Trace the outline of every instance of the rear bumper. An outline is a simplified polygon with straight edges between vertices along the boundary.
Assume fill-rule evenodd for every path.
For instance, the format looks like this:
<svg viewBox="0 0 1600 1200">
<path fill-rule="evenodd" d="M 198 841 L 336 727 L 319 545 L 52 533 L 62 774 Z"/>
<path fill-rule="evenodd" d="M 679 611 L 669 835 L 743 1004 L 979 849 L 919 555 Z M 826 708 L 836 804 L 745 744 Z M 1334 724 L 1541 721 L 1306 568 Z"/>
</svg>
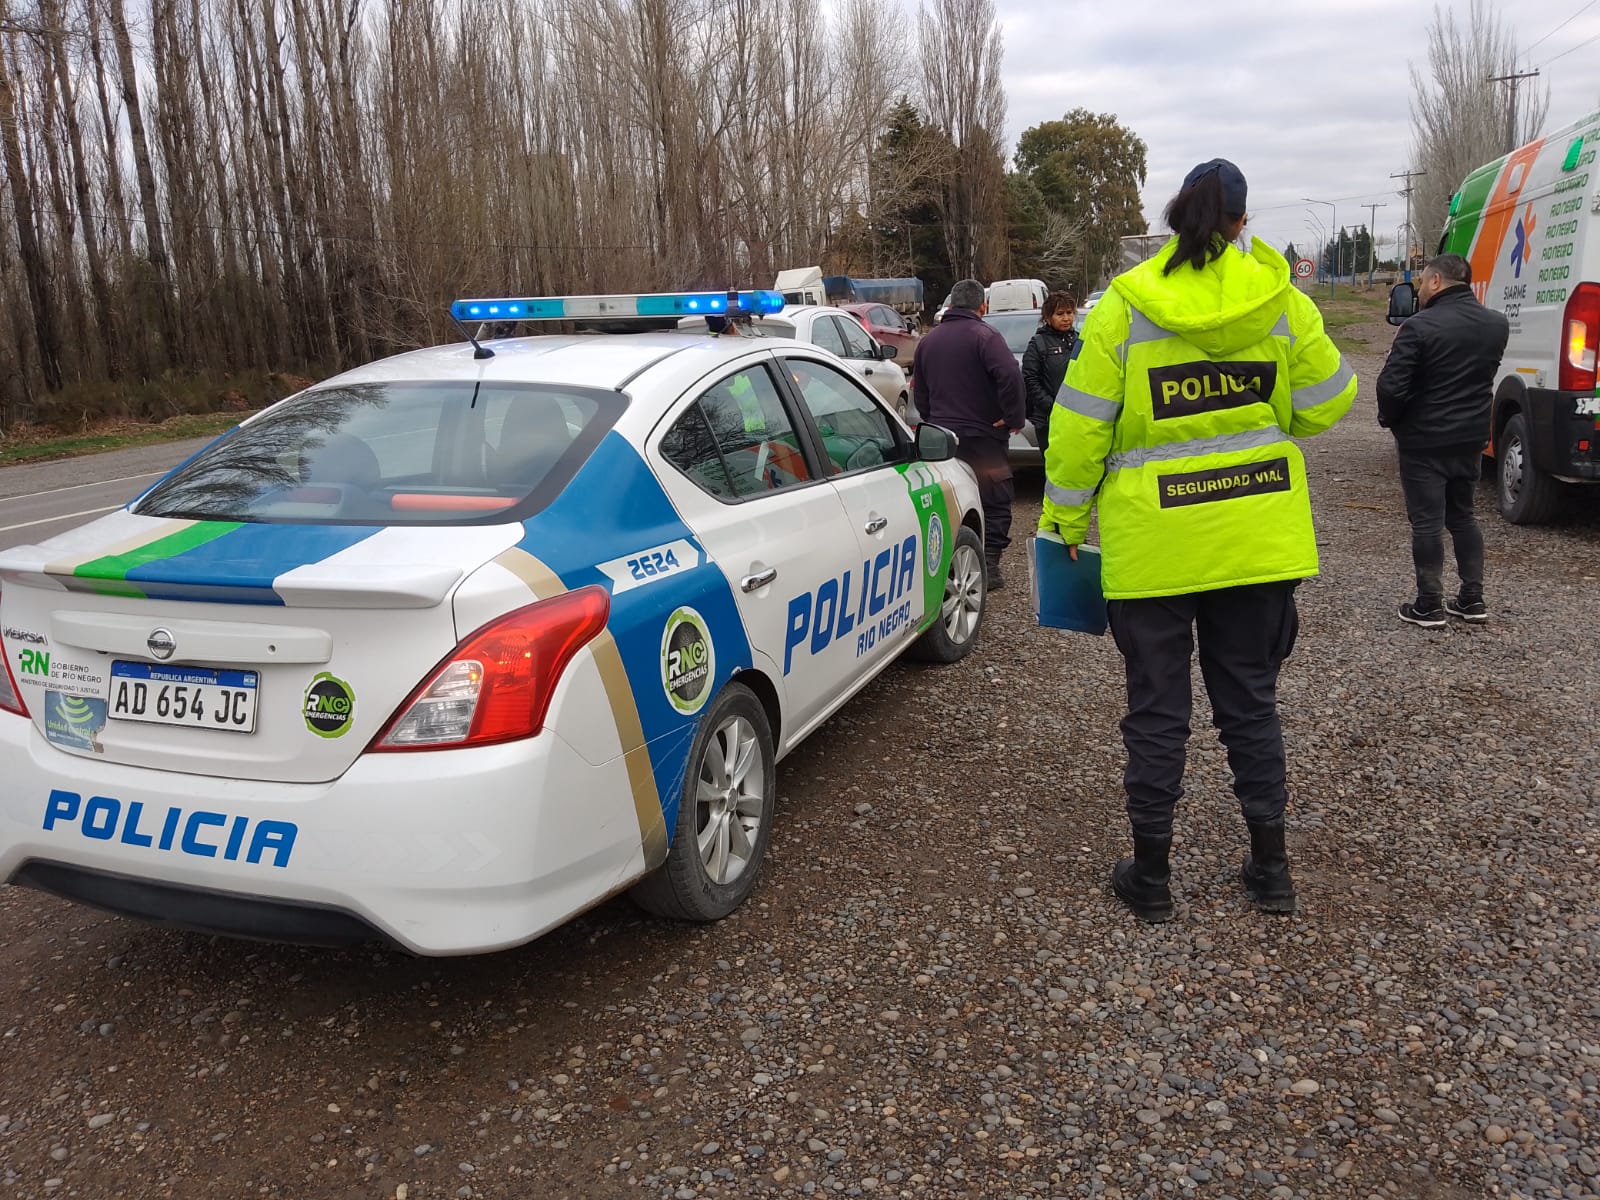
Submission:
<svg viewBox="0 0 1600 1200">
<path fill-rule="evenodd" d="M 1531 388 L 1526 391 L 1526 403 L 1530 428 L 1529 440 L 1534 464 L 1545 473 L 1566 479 L 1586 482 L 1600 481 L 1600 416 L 1590 412 L 1578 413 L 1580 403 L 1591 402 L 1596 398 L 1591 394 Z M 1580 444 L 1587 442 L 1587 448 L 1580 448 Z"/>
<path fill-rule="evenodd" d="M 221 934 L 323 944 L 379 939 L 426 956 L 477 953 L 525 943 L 628 884 L 645 870 L 638 821 L 623 760 L 594 767 L 550 730 L 529 741 L 475 749 L 363 756 L 336 782 L 311 785 L 241 781 L 119 766 L 61 752 L 38 735 L 30 721 L 0 712 L 0 758 L 7 784 L 0 796 L 0 881 L 28 885 L 144 920 Z"/>
</svg>

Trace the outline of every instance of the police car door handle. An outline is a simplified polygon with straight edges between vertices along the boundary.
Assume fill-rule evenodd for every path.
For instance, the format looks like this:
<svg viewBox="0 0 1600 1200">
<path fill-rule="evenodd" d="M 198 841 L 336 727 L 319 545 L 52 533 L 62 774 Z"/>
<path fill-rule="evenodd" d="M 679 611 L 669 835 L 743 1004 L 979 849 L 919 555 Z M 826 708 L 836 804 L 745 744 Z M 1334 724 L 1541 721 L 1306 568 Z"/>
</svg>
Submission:
<svg viewBox="0 0 1600 1200">
<path fill-rule="evenodd" d="M 769 567 L 763 570 L 747 576 L 741 582 L 741 587 L 744 592 L 752 592 L 766 586 L 775 580 L 777 576 L 777 569 Z"/>
<path fill-rule="evenodd" d="M 885 528 L 888 523 L 888 519 L 881 516 L 875 516 L 868 521 L 864 527 L 865 532 L 869 534 L 875 534 Z"/>
</svg>

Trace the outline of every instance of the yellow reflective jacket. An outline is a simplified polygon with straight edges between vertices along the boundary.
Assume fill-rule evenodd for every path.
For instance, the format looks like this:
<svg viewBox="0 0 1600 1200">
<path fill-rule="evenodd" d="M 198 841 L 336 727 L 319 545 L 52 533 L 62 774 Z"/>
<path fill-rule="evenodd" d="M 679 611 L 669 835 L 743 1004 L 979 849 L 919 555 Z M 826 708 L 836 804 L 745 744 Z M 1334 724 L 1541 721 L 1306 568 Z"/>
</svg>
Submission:
<svg viewBox="0 0 1600 1200">
<path fill-rule="evenodd" d="M 1084 542 L 1092 506 L 1098 505 L 1104 593 L 1110 599 L 1153 597 L 1314 576 L 1318 559 L 1303 457 L 1292 439 L 1328 430 L 1348 411 L 1357 390 L 1356 377 L 1329 338 L 1313 301 L 1291 286 L 1286 259 L 1257 239 L 1248 255 L 1230 244 L 1219 259 L 1198 270 L 1186 264 L 1167 276 L 1160 271 L 1177 244 L 1174 238 L 1158 255 L 1116 278 L 1084 323 L 1079 353 L 1071 363 L 1051 416 L 1042 527 L 1056 526 L 1069 544 Z"/>
</svg>

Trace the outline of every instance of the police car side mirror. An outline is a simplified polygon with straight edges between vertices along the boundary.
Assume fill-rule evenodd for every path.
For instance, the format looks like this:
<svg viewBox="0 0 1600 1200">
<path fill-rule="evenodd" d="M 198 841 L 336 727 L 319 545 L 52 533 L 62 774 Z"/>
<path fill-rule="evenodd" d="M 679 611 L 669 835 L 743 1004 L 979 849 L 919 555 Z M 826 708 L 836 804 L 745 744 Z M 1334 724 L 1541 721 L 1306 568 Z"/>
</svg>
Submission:
<svg viewBox="0 0 1600 1200">
<path fill-rule="evenodd" d="M 956 438 L 950 431 L 935 425 L 924 423 L 916 427 L 916 458 L 920 461 L 933 462 L 948 461 L 954 457 Z"/>
<path fill-rule="evenodd" d="M 1387 320 L 1390 325 L 1399 325 L 1417 312 L 1417 296 L 1415 286 L 1408 282 L 1402 282 L 1395 285 L 1390 291 Z"/>
<path fill-rule="evenodd" d="M 879 344 L 879 358 L 886 361 L 896 359 L 898 354 L 898 347 L 892 344 Z"/>
</svg>

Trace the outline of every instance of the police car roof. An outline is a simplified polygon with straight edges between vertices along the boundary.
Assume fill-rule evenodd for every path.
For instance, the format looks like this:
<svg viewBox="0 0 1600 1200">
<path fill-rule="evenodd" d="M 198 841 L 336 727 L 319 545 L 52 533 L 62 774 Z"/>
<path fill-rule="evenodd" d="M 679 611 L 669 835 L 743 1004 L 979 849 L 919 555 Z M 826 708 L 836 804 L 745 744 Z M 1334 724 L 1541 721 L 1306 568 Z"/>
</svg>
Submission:
<svg viewBox="0 0 1600 1200">
<path fill-rule="evenodd" d="M 493 358 L 477 360 L 472 345 L 463 343 L 417 350 L 386 358 L 346 372 L 325 382 L 343 384 L 480 378 L 489 382 L 511 383 L 522 382 L 616 389 L 669 360 L 684 373 L 697 376 L 723 362 L 760 350 L 771 350 L 780 339 L 701 335 L 690 330 L 620 334 L 601 333 L 524 337 L 492 340 L 482 343 L 494 351 Z"/>
</svg>

